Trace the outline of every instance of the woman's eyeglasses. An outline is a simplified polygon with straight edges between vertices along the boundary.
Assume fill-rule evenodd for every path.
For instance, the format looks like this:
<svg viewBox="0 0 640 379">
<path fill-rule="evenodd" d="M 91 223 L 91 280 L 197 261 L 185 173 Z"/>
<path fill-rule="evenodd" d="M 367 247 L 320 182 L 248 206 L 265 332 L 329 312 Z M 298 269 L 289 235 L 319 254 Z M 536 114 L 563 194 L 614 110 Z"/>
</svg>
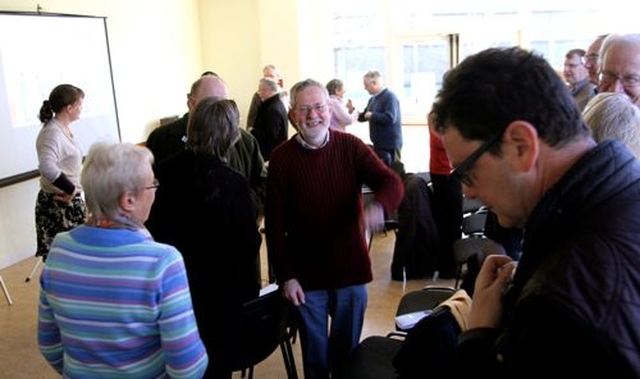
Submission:
<svg viewBox="0 0 640 379">
<path fill-rule="evenodd" d="M 145 190 L 157 189 L 158 188 L 160 184 L 158 180 L 159 179 L 154 179 L 152 185 L 144 187 Z"/>
</svg>

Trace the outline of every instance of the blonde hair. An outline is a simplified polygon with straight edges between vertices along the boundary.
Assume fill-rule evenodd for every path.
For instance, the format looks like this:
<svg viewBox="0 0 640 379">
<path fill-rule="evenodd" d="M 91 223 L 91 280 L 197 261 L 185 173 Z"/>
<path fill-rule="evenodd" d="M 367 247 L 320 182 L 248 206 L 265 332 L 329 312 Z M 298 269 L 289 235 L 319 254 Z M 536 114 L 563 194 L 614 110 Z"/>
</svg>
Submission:
<svg viewBox="0 0 640 379">
<path fill-rule="evenodd" d="M 632 103 L 629 97 L 624 93 L 607 92 L 605 93 L 600 93 L 591 99 L 586 106 L 583 112 L 583 118 L 586 124 L 591 128 L 594 138 L 597 142 L 601 142 L 607 139 L 615 139 L 625 144 L 632 152 L 636 157 L 640 157 L 640 109 Z"/>
</svg>

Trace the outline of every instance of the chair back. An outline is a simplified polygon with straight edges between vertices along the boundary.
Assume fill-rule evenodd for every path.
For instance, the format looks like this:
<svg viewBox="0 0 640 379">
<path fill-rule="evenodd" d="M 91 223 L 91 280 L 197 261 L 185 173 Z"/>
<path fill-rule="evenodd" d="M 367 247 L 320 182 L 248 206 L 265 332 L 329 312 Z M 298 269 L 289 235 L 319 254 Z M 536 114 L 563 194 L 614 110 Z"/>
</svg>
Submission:
<svg viewBox="0 0 640 379">
<path fill-rule="evenodd" d="M 266 359 L 285 341 L 289 338 L 288 332 L 290 308 L 289 302 L 280 295 L 279 291 L 274 291 L 251 300 L 244 304 L 238 320 L 237 336 L 234 340 L 233 353 L 229 356 L 233 357 L 231 365 L 232 371 L 238 371 L 250 368 Z"/>
<path fill-rule="evenodd" d="M 475 266 L 479 268 L 487 255 L 494 254 L 506 254 L 503 246 L 489 238 L 483 237 L 469 237 L 456 240 L 453 245 L 453 255 L 457 266 L 456 281 L 454 287 L 458 289 L 465 272 L 466 266 L 470 259 L 475 259 L 477 263 Z M 473 291 L 466 287 L 468 293 L 471 295 Z"/>
</svg>

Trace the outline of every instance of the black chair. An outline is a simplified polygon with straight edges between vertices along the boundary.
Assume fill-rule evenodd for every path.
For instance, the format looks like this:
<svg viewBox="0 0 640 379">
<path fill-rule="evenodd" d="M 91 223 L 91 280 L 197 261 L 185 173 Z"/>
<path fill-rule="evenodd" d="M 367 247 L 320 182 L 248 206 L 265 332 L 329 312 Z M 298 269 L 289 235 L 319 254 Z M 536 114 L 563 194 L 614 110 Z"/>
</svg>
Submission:
<svg viewBox="0 0 640 379">
<path fill-rule="evenodd" d="M 360 343 L 350 354 L 346 364 L 333 374 L 332 379 L 394 379 L 398 377 L 395 367 L 393 365 L 393 360 L 402 347 L 405 336 L 393 332 L 385 336 L 379 336 L 375 335 L 364 338 Z"/>
<path fill-rule="evenodd" d="M 462 209 L 463 215 L 467 215 L 473 213 L 483 210 L 485 206 L 484 205 L 480 200 L 471 198 L 463 197 L 463 207 Z"/>
<path fill-rule="evenodd" d="M 468 237 L 473 237 L 484 236 L 485 229 L 487 217 L 487 213 L 482 211 L 477 211 L 479 212 L 472 213 L 463 217 L 462 222 L 462 232 L 463 236 Z"/>
<path fill-rule="evenodd" d="M 399 368 L 404 368 L 416 362 L 415 355 L 421 356 L 423 347 L 434 348 L 433 344 L 426 343 L 432 336 L 437 338 L 440 333 L 436 333 L 433 322 L 427 318 L 436 317 L 440 325 L 442 317 L 441 311 L 434 311 L 430 316 L 418 323 L 418 329 L 399 329 L 384 336 L 376 335 L 367 337 L 351 352 L 347 361 L 334 375 L 333 379 L 396 379 L 402 377 Z M 402 296 L 397 309 L 396 316 L 419 311 L 432 310 L 455 293 L 455 288 L 443 286 L 428 286 L 423 289 L 409 292 Z M 440 350 L 440 341 L 451 342 L 446 333 L 443 338 L 437 340 L 435 349 Z M 415 372 L 421 377 L 428 376 L 429 365 L 425 365 L 424 372 Z M 455 322 L 449 311 L 446 311 L 449 325 Z M 437 359 L 448 365 L 448 361 L 444 361 L 435 355 L 431 358 L 425 355 L 424 359 Z M 450 354 L 449 352 L 443 352 L 444 356 Z M 428 326 L 427 330 L 422 326 Z M 442 330 L 445 334 L 448 330 Z"/>
<path fill-rule="evenodd" d="M 454 287 L 458 289 L 462 278 L 465 274 L 466 267 L 469 260 L 473 257 L 478 260 L 478 268 L 485 256 L 491 254 L 505 254 L 505 251 L 502 245 L 486 237 L 467 237 L 456 240 L 453 245 L 453 255 L 457 266 L 456 273 L 456 279 Z"/>
<path fill-rule="evenodd" d="M 398 305 L 396 312 L 396 320 L 400 317 L 412 314 L 416 314 L 416 321 L 418 321 L 421 312 L 433 310 L 436 307 L 441 303 L 449 298 L 455 293 L 456 289 L 449 286 L 442 286 L 430 285 L 421 289 L 408 292 L 402 296 Z M 413 325 L 409 327 L 402 327 L 396 322 L 396 331 L 403 332 L 408 332 Z"/>
<path fill-rule="evenodd" d="M 249 379 L 253 379 L 254 366 L 265 360 L 280 346 L 288 379 L 297 379 L 297 374 L 291 342 L 291 336 L 289 332 L 291 310 L 289 302 L 280 295 L 278 291 L 274 291 L 244 303 L 241 314 L 238 320 L 237 336 L 234 340 L 231 367 L 233 371 L 249 372 Z"/>
</svg>

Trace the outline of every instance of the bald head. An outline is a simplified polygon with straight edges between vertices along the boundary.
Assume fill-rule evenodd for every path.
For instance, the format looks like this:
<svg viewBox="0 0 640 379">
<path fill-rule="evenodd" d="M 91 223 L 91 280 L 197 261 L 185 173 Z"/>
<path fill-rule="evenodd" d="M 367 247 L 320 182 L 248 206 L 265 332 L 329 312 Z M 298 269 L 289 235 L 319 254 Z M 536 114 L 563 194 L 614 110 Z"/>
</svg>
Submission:
<svg viewBox="0 0 640 379">
<path fill-rule="evenodd" d="M 219 99 L 228 99 L 228 88 L 225 82 L 219 77 L 211 75 L 203 76 L 193 83 L 191 90 L 188 96 L 188 100 L 187 104 L 190 111 L 195 108 L 195 107 L 202 99 L 210 97 L 215 97 Z"/>
</svg>

